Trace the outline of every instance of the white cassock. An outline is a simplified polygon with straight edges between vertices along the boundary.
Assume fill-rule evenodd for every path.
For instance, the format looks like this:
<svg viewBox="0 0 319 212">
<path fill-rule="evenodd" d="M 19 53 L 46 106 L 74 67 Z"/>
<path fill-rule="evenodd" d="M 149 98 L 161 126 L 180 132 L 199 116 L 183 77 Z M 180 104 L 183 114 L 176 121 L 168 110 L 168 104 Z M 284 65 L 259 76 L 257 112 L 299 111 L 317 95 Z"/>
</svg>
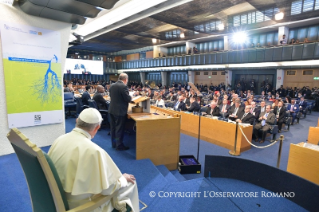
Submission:
<svg viewBox="0 0 319 212">
<path fill-rule="evenodd" d="M 48 154 L 52 160 L 56 168 L 66 194 L 70 208 L 71 209 L 90 201 L 94 194 L 110 195 L 114 192 L 118 191 L 118 195 L 117 195 L 97 209 L 93 210 L 95 212 L 105 212 L 112 211 L 114 208 L 120 211 L 126 211 L 126 203 L 130 206 L 134 212 L 139 211 L 139 202 L 137 186 L 136 184 L 128 183 L 116 165 L 108 154 L 100 147 L 91 141 L 91 137 L 89 133 L 79 128 L 74 128 L 71 132 L 56 139 L 50 149 Z"/>
</svg>

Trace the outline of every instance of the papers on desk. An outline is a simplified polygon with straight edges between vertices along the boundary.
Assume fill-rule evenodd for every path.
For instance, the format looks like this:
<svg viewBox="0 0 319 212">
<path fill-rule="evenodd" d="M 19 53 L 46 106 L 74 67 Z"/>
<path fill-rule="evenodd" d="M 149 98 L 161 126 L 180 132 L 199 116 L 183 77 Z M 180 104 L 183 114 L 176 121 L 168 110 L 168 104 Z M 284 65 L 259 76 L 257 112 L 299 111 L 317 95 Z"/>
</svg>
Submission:
<svg viewBox="0 0 319 212">
<path fill-rule="evenodd" d="M 135 96 L 137 97 L 132 97 L 131 101 L 133 102 L 141 97 L 142 96 Z"/>
<path fill-rule="evenodd" d="M 303 147 L 304 147 L 318 151 L 319 151 L 319 145 L 312 144 L 308 143 L 304 143 Z"/>
<path fill-rule="evenodd" d="M 130 91 L 129 94 L 132 98 L 134 96 L 132 95 L 136 92 L 134 91 Z"/>
</svg>

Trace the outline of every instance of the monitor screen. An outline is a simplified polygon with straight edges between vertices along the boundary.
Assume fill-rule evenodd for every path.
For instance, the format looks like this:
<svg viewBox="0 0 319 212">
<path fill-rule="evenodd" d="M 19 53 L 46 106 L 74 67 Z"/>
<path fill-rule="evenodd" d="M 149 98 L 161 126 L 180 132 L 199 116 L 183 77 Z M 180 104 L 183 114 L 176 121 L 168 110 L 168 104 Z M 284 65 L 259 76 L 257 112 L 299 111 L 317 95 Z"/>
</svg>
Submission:
<svg viewBox="0 0 319 212">
<path fill-rule="evenodd" d="M 103 75 L 103 61 L 86 60 L 74 59 L 68 59 L 67 57 L 64 72 L 66 74 L 86 74 Z"/>
</svg>

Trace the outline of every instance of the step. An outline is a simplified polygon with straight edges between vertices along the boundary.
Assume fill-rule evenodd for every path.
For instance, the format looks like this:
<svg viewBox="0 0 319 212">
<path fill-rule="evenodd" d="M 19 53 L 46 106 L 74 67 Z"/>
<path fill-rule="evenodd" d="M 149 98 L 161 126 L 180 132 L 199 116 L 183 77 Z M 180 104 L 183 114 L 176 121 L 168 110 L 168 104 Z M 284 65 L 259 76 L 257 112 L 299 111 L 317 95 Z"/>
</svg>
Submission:
<svg viewBox="0 0 319 212">
<path fill-rule="evenodd" d="M 178 170 L 174 170 L 170 172 L 175 176 L 175 177 L 177 180 L 181 182 L 182 181 L 186 181 L 185 177 L 184 176 L 180 174 Z"/>
<path fill-rule="evenodd" d="M 161 173 L 165 178 L 166 179 L 168 183 L 172 183 L 179 182 L 179 180 L 167 169 L 165 165 L 158 165 L 160 166 L 156 166 L 156 167 Z"/>
</svg>

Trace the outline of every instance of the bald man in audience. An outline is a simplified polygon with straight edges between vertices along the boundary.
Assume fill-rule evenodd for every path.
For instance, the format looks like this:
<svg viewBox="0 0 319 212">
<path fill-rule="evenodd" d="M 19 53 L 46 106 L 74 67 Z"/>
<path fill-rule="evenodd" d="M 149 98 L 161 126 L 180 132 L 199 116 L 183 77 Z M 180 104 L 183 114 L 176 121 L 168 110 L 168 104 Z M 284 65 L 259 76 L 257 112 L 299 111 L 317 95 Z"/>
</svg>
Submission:
<svg viewBox="0 0 319 212">
<path fill-rule="evenodd" d="M 186 103 L 185 105 L 183 96 L 180 96 L 174 105 L 174 110 L 179 111 L 185 111 L 186 109 Z"/>
<path fill-rule="evenodd" d="M 216 116 L 220 116 L 220 112 L 219 107 L 218 107 L 216 102 L 211 102 L 210 107 L 208 107 L 206 111 L 206 115 Z"/>
<path fill-rule="evenodd" d="M 257 142 L 259 141 L 258 136 L 259 138 L 259 130 L 261 130 L 262 136 L 261 141 L 258 143 L 263 143 L 265 140 L 266 135 L 268 131 L 269 131 L 271 126 L 269 125 L 273 125 L 275 122 L 276 117 L 274 113 L 271 112 L 271 106 L 267 104 L 265 112 L 261 112 L 258 121 L 260 123 L 255 124 L 253 131 L 253 132 L 255 136 L 255 141 Z"/>
<path fill-rule="evenodd" d="M 236 122 L 241 123 L 245 123 L 253 125 L 255 119 L 254 115 L 253 115 L 250 113 L 251 107 L 252 106 L 248 105 L 245 108 L 245 110 L 240 112 L 238 116 L 238 119 L 236 119 Z"/>
<path fill-rule="evenodd" d="M 244 109 L 245 108 L 241 106 L 241 102 L 239 98 L 238 98 L 234 100 L 234 104 L 230 107 L 228 114 L 229 114 L 229 120 L 230 118 L 233 122 L 234 121 L 238 118 L 238 114 L 240 114 Z"/>
<path fill-rule="evenodd" d="M 102 110 L 107 110 L 107 106 L 106 101 L 103 97 L 103 95 L 105 92 L 104 87 L 102 85 L 98 85 L 97 88 L 97 92 L 94 94 L 93 99 L 96 103 L 99 109 Z"/>
</svg>

